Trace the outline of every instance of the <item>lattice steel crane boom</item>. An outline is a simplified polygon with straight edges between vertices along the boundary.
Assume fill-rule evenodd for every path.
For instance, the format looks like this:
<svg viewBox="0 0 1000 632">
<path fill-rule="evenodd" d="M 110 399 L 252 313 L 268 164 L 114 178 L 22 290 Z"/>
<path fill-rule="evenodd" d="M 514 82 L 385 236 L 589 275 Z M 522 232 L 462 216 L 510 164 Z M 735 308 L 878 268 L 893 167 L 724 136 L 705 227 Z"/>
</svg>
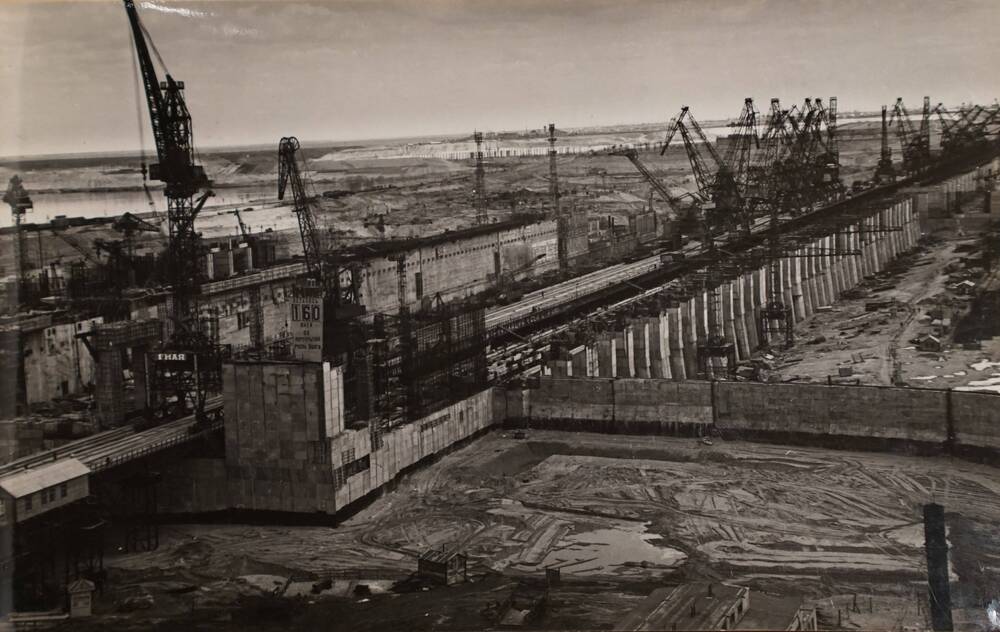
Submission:
<svg viewBox="0 0 1000 632">
<path fill-rule="evenodd" d="M 640 160 L 637 149 L 628 147 L 610 151 L 608 155 L 622 156 L 627 158 L 670 208 L 672 212 L 668 213 L 666 218 L 668 222 L 674 222 L 674 228 L 666 228 L 667 236 L 679 242 L 685 235 L 698 232 L 699 228 L 699 211 L 692 195 L 688 193 L 678 196 L 672 194 L 668 187 Z"/>
<path fill-rule="evenodd" d="M 680 217 L 688 210 L 683 204 L 684 196 L 675 196 L 670 191 L 649 169 L 639 158 L 637 149 L 632 148 L 625 148 L 611 150 L 608 155 L 622 156 L 627 158 L 635 167 L 645 179 L 667 204 L 672 208 L 676 215 L 675 219 Z"/>
<path fill-rule="evenodd" d="M 241 236 L 245 241 L 249 240 L 250 236 L 250 230 L 244 222 L 239 208 L 234 208 L 230 213 L 234 215 L 237 221 Z"/>
<path fill-rule="evenodd" d="M 750 150 L 758 146 L 756 112 L 751 99 L 745 99 L 734 144 L 723 159 L 719 153 L 685 105 L 678 116 L 672 120 L 661 153 L 665 153 L 676 134 L 680 134 L 698 190 L 706 233 L 722 228 L 730 228 L 741 225 L 745 228 L 748 224 L 747 205 L 744 197 L 751 158 Z"/>
<path fill-rule="evenodd" d="M 296 137 L 283 137 L 279 143 L 278 200 L 284 199 L 285 193 L 290 186 L 293 199 L 293 211 L 297 217 L 306 265 L 310 277 L 314 279 L 320 287 L 325 287 L 326 283 L 320 234 L 313 215 L 298 160 L 300 144 Z"/>
<path fill-rule="evenodd" d="M 300 144 L 296 137 L 283 137 L 279 143 L 278 199 L 283 199 L 287 190 L 291 188 L 293 199 L 293 211 L 297 217 L 308 274 L 323 290 L 327 301 L 335 308 L 346 308 L 350 306 L 353 311 L 361 311 L 360 270 L 356 259 L 337 251 L 325 252 L 321 233 L 312 209 L 312 196 L 307 188 L 304 163 L 300 163 Z"/>
</svg>

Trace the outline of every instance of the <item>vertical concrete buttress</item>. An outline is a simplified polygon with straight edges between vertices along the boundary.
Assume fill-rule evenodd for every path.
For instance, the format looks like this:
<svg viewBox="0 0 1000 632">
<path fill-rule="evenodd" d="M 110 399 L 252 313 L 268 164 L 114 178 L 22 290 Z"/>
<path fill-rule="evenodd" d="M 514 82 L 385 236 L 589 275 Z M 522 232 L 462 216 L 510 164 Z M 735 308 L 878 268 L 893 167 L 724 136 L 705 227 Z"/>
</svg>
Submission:
<svg viewBox="0 0 1000 632">
<path fill-rule="evenodd" d="M 672 380 L 681 381 L 687 378 L 684 348 L 685 339 L 683 332 L 683 319 L 681 311 L 682 307 L 672 307 L 667 310 L 668 320 L 668 328 L 669 362 Z"/>
</svg>

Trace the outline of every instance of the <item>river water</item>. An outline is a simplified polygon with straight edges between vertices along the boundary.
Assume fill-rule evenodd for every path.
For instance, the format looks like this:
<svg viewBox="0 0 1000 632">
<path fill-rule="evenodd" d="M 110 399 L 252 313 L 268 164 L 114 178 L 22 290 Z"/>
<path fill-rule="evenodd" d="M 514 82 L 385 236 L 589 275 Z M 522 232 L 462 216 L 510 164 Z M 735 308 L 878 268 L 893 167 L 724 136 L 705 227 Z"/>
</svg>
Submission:
<svg viewBox="0 0 1000 632">
<path fill-rule="evenodd" d="M 206 239 L 238 235 L 238 224 L 231 211 L 236 208 L 240 209 L 243 221 L 252 232 L 261 232 L 267 229 L 283 230 L 296 228 L 297 222 L 287 201 L 283 203 L 278 203 L 275 186 L 249 186 L 218 189 L 202 210 L 196 222 L 196 228 Z M 132 191 L 55 193 L 31 193 L 34 207 L 27 215 L 25 221 L 31 223 L 46 223 L 59 216 L 74 217 L 115 217 L 125 212 L 148 213 L 151 209 L 144 191 Z M 166 201 L 161 190 L 153 190 L 152 194 L 156 211 L 163 217 L 166 211 Z M 10 213 L 0 213 L 0 227 L 11 225 Z"/>
<path fill-rule="evenodd" d="M 36 223 L 47 222 L 60 215 L 71 217 L 109 217 L 119 215 L 127 211 L 135 213 L 144 213 L 151 210 L 145 194 L 142 190 L 131 191 L 55 193 L 31 193 L 34 207 L 25 220 Z M 215 190 L 215 196 L 208 200 L 204 210 L 230 210 L 237 207 L 260 206 L 277 201 L 276 186 L 257 186 L 222 188 Z M 152 195 L 157 211 L 163 214 L 166 210 L 166 201 L 161 190 L 153 190 Z M 9 223 L 8 214 L 2 214 L 3 219 Z"/>
</svg>

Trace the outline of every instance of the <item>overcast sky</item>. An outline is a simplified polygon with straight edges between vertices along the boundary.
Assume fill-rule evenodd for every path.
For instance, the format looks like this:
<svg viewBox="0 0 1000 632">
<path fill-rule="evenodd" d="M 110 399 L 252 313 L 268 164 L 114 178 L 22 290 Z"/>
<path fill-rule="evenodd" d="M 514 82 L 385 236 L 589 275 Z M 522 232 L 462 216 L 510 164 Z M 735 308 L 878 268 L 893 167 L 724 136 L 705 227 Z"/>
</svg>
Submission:
<svg viewBox="0 0 1000 632">
<path fill-rule="evenodd" d="M 845 0 L 435 0 L 154 2 L 137 0 L 141 17 L 174 78 L 185 80 L 198 146 L 269 143 L 289 134 L 306 141 L 363 139 L 488 130 L 536 129 L 553 120 L 559 127 L 668 120 L 685 103 L 701 119 L 737 115 L 745 95 L 754 97 L 763 111 L 773 95 L 790 102 L 809 96 L 839 96 L 841 110 L 874 108 L 899 96 L 916 107 L 925 93 L 935 102 L 990 101 L 1000 95 L 1000 3 L 995 0 L 883 0 L 874 2 Z M 123 150 L 138 148 L 134 74 L 126 15 L 119 0 L 61 2 L 4 0 L 0 5 L 0 122 L 0 155 Z"/>
</svg>

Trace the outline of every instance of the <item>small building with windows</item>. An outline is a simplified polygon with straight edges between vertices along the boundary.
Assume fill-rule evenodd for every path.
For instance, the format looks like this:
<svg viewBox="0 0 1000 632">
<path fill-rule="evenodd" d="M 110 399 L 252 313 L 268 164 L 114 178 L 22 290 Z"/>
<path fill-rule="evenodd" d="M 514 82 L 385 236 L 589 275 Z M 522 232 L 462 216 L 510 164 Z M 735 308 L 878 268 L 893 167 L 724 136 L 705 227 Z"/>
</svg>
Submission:
<svg viewBox="0 0 1000 632">
<path fill-rule="evenodd" d="M 20 523 L 51 510 L 84 498 L 89 495 L 89 479 L 90 469 L 75 458 L 64 458 L 25 471 L 12 473 L 0 478 L 0 489 L 3 493 L 0 511 L 8 524 Z"/>
<path fill-rule="evenodd" d="M 418 575 L 422 578 L 444 585 L 450 585 L 467 581 L 467 555 L 460 553 L 432 549 L 422 554 L 418 559 Z"/>
</svg>

